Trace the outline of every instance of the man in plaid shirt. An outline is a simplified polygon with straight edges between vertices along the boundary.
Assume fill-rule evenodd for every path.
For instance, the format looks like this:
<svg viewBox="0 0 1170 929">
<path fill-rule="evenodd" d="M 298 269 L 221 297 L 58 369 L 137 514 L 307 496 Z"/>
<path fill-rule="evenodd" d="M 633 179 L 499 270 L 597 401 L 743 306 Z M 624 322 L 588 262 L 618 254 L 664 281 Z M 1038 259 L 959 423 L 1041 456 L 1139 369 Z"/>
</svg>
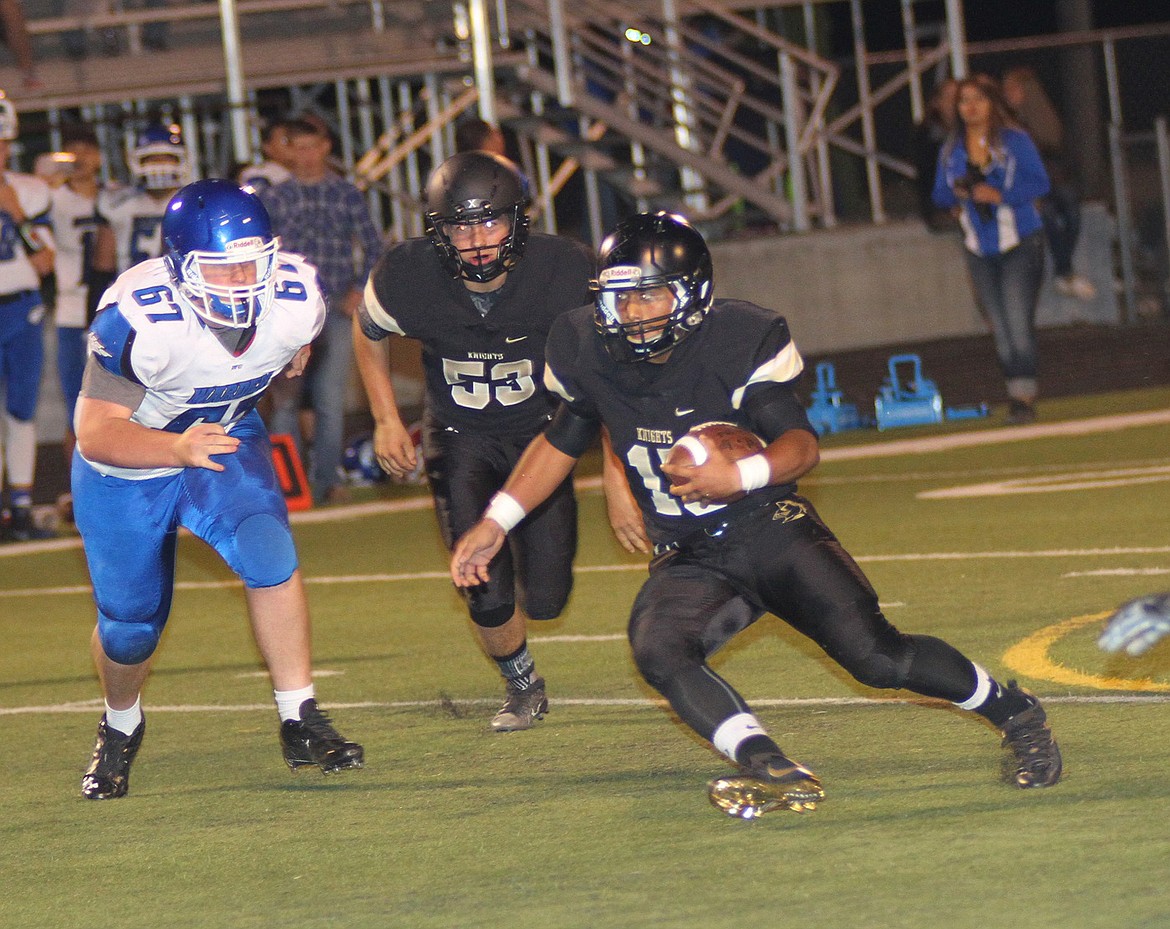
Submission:
<svg viewBox="0 0 1170 929">
<path fill-rule="evenodd" d="M 285 250 L 303 255 L 318 271 L 320 286 L 329 308 L 324 329 L 312 345 L 312 355 L 305 377 L 282 382 L 280 391 L 271 391 L 274 407 L 270 431 L 300 437 L 299 416 L 303 391 L 308 390 L 316 420 L 309 466 L 309 480 L 314 501 L 319 504 L 333 499 L 344 445 L 344 406 L 353 360 L 350 321 L 362 297 L 365 281 L 382 248 L 382 239 L 371 218 L 363 193 L 329 168 L 332 143 L 327 128 L 305 118 L 290 121 L 286 126 L 293 158 L 293 178 L 264 192 L 264 201 Z"/>
</svg>

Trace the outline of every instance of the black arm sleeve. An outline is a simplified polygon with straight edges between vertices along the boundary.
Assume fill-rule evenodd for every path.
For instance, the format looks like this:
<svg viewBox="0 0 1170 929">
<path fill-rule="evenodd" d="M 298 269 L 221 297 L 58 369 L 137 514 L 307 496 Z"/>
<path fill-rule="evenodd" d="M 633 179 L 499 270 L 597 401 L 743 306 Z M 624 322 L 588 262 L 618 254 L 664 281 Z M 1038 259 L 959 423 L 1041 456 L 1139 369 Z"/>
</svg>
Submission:
<svg viewBox="0 0 1170 929">
<path fill-rule="evenodd" d="M 802 429 L 816 435 L 816 431 L 811 425 L 806 411 L 789 384 L 773 384 L 753 390 L 744 403 L 743 408 L 753 429 L 769 442 L 785 432 L 794 429 Z"/>
<path fill-rule="evenodd" d="M 364 300 L 358 305 L 359 322 L 361 330 L 366 337 L 372 341 L 379 341 L 385 338 L 391 334 L 380 327 L 371 317 L 364 301 Z"/>
<path fill-rule="evenodd" d="M 600 431 L 600 422 L 571 410 L 568 405 L 562 402 L 558 407 L 551 421 L 544 431 L 544 435 L 551 445 L 559 451 L 574 458 L 579 458 L 589 447 L 597 437 Z"/>
</svg>

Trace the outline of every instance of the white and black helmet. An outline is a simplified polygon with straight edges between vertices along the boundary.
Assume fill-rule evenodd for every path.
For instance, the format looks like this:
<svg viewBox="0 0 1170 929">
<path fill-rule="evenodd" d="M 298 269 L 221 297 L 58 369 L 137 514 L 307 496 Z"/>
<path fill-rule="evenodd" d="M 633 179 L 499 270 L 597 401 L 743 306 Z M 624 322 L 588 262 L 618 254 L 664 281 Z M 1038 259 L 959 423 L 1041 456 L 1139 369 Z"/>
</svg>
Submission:
<svg viewBox="0 0 1170 929">
<path fill-rule="evenodd" d="M 658 356 L 670 350 L 698 328 L 710 310 L 713 298 L 713 270 L 710 252 L 701 234 L 682 217 L 665 212 L 639 214 L 619 224 L 603 241 L 599 249 L 598 276 L 592 284 L 595 294 L 595 325 L 612 357 L 619 361 L 642 361 Z M 616 296 L 621 292 L 654 288 L 667 285 L 674 293 L 674 306 L 668 315 L 652 319 L 624 323 L 618 310 Z"/>
</svg>

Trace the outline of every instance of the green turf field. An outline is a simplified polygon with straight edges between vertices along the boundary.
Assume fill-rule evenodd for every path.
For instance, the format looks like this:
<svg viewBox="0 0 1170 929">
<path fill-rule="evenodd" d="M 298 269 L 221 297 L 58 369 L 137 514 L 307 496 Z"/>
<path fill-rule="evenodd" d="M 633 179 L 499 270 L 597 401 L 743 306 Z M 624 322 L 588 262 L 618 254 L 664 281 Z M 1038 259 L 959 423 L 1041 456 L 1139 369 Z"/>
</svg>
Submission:
<svg viewBox="0 0 1170 929">
<path fill-rule="evenodd" d="M 318 694 L 345 734 L 366 744 L 367 768 L 327 779 L 307 770 L 291 776 L 280 759 L 271 693 L 248 634 L 239 587 L 201 542 L 182 541 L 175 607 L 144 700 L 149 726 L 126 799 L 93 804 L 77 793 L 101 706 L 87 648 L 94 615 L 81 550 L 67 543 L 0 548 L 0 723 L 6 761 L 0 800 L 0 928 L 320 927 L 604 929 L 804 926 L 825 929 L 980 929 L 1003 926 L 1121 929 L 1169 926 L 1170 641 L 1140 659 L 1105 656 L 1093 644 L 1105 612 L 1129 596 L 1170 587 L 1170 423 L 1137 419 L 993 443 L 992 421 L 830 437 L 823 462 L 802 487 L 875 583 L 890 619 L 906 631 L 939 634 L 1002 678 L 1016 677 L 1044 697 L 1065 757 L 1065 781 L 1048 791 L 1021 792 L 1001 783 L 998 734 L 965 713 L 859 687 L 775 618 L 766 617 L 716 658 L 718 669 L 741 689 L 781 744 L 823 779 L 828 799 L 811 815 L 775 814 L 753 823 L 730 819 L 707 805 L 705 783 L 728 765 L 679 726 L 636 678 L 623 638 L 625 616 L 645 568 L 610 539 L 598 490 L 582 489 L 582 542 L 576 591 L 564 618 L 532 629 L 532 649 L 549 686 L 552 712 L 530 732 L 494 736 L 486 727 L 502 692 L 494 668 L 478 652 L 451 584 L 431 512 L 402 490 L 369 493 L 387 506 L 331 512 L 296 529 L 314 613 Z M 1039 426 L 1170 409 L 1170 390 L 1049 402 Z M 937 435 L 943 447 L 928 451 L 889 444 Z"/>
</svg>

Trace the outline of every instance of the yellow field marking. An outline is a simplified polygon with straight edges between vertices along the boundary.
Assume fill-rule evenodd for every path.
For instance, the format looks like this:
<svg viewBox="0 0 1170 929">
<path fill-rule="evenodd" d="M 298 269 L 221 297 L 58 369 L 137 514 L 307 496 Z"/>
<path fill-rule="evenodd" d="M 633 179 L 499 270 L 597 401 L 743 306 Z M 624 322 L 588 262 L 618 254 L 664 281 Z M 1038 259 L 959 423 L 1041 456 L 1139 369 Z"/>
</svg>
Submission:
<svg viewBox="0 0 1170 929">
<path fill-rule="evenodd" d="M 1004 663 L 1013 670 L 1023 675 L 1060 684 L 1092 687 L 1098 689 L 1156 692 L 1170 692 L 1170 684 L 1146 678 L 1119 678 L 1090 674 L 1065 667 L 1049 658 L 1048 652 L 1055 642 L 1077 629 L 1100 621 L 1110 616 L 1112 611 L 1106 611 L 1069 619 L 1041 629 L 1010 648 L 1003 656 Z"/>
</svg>

